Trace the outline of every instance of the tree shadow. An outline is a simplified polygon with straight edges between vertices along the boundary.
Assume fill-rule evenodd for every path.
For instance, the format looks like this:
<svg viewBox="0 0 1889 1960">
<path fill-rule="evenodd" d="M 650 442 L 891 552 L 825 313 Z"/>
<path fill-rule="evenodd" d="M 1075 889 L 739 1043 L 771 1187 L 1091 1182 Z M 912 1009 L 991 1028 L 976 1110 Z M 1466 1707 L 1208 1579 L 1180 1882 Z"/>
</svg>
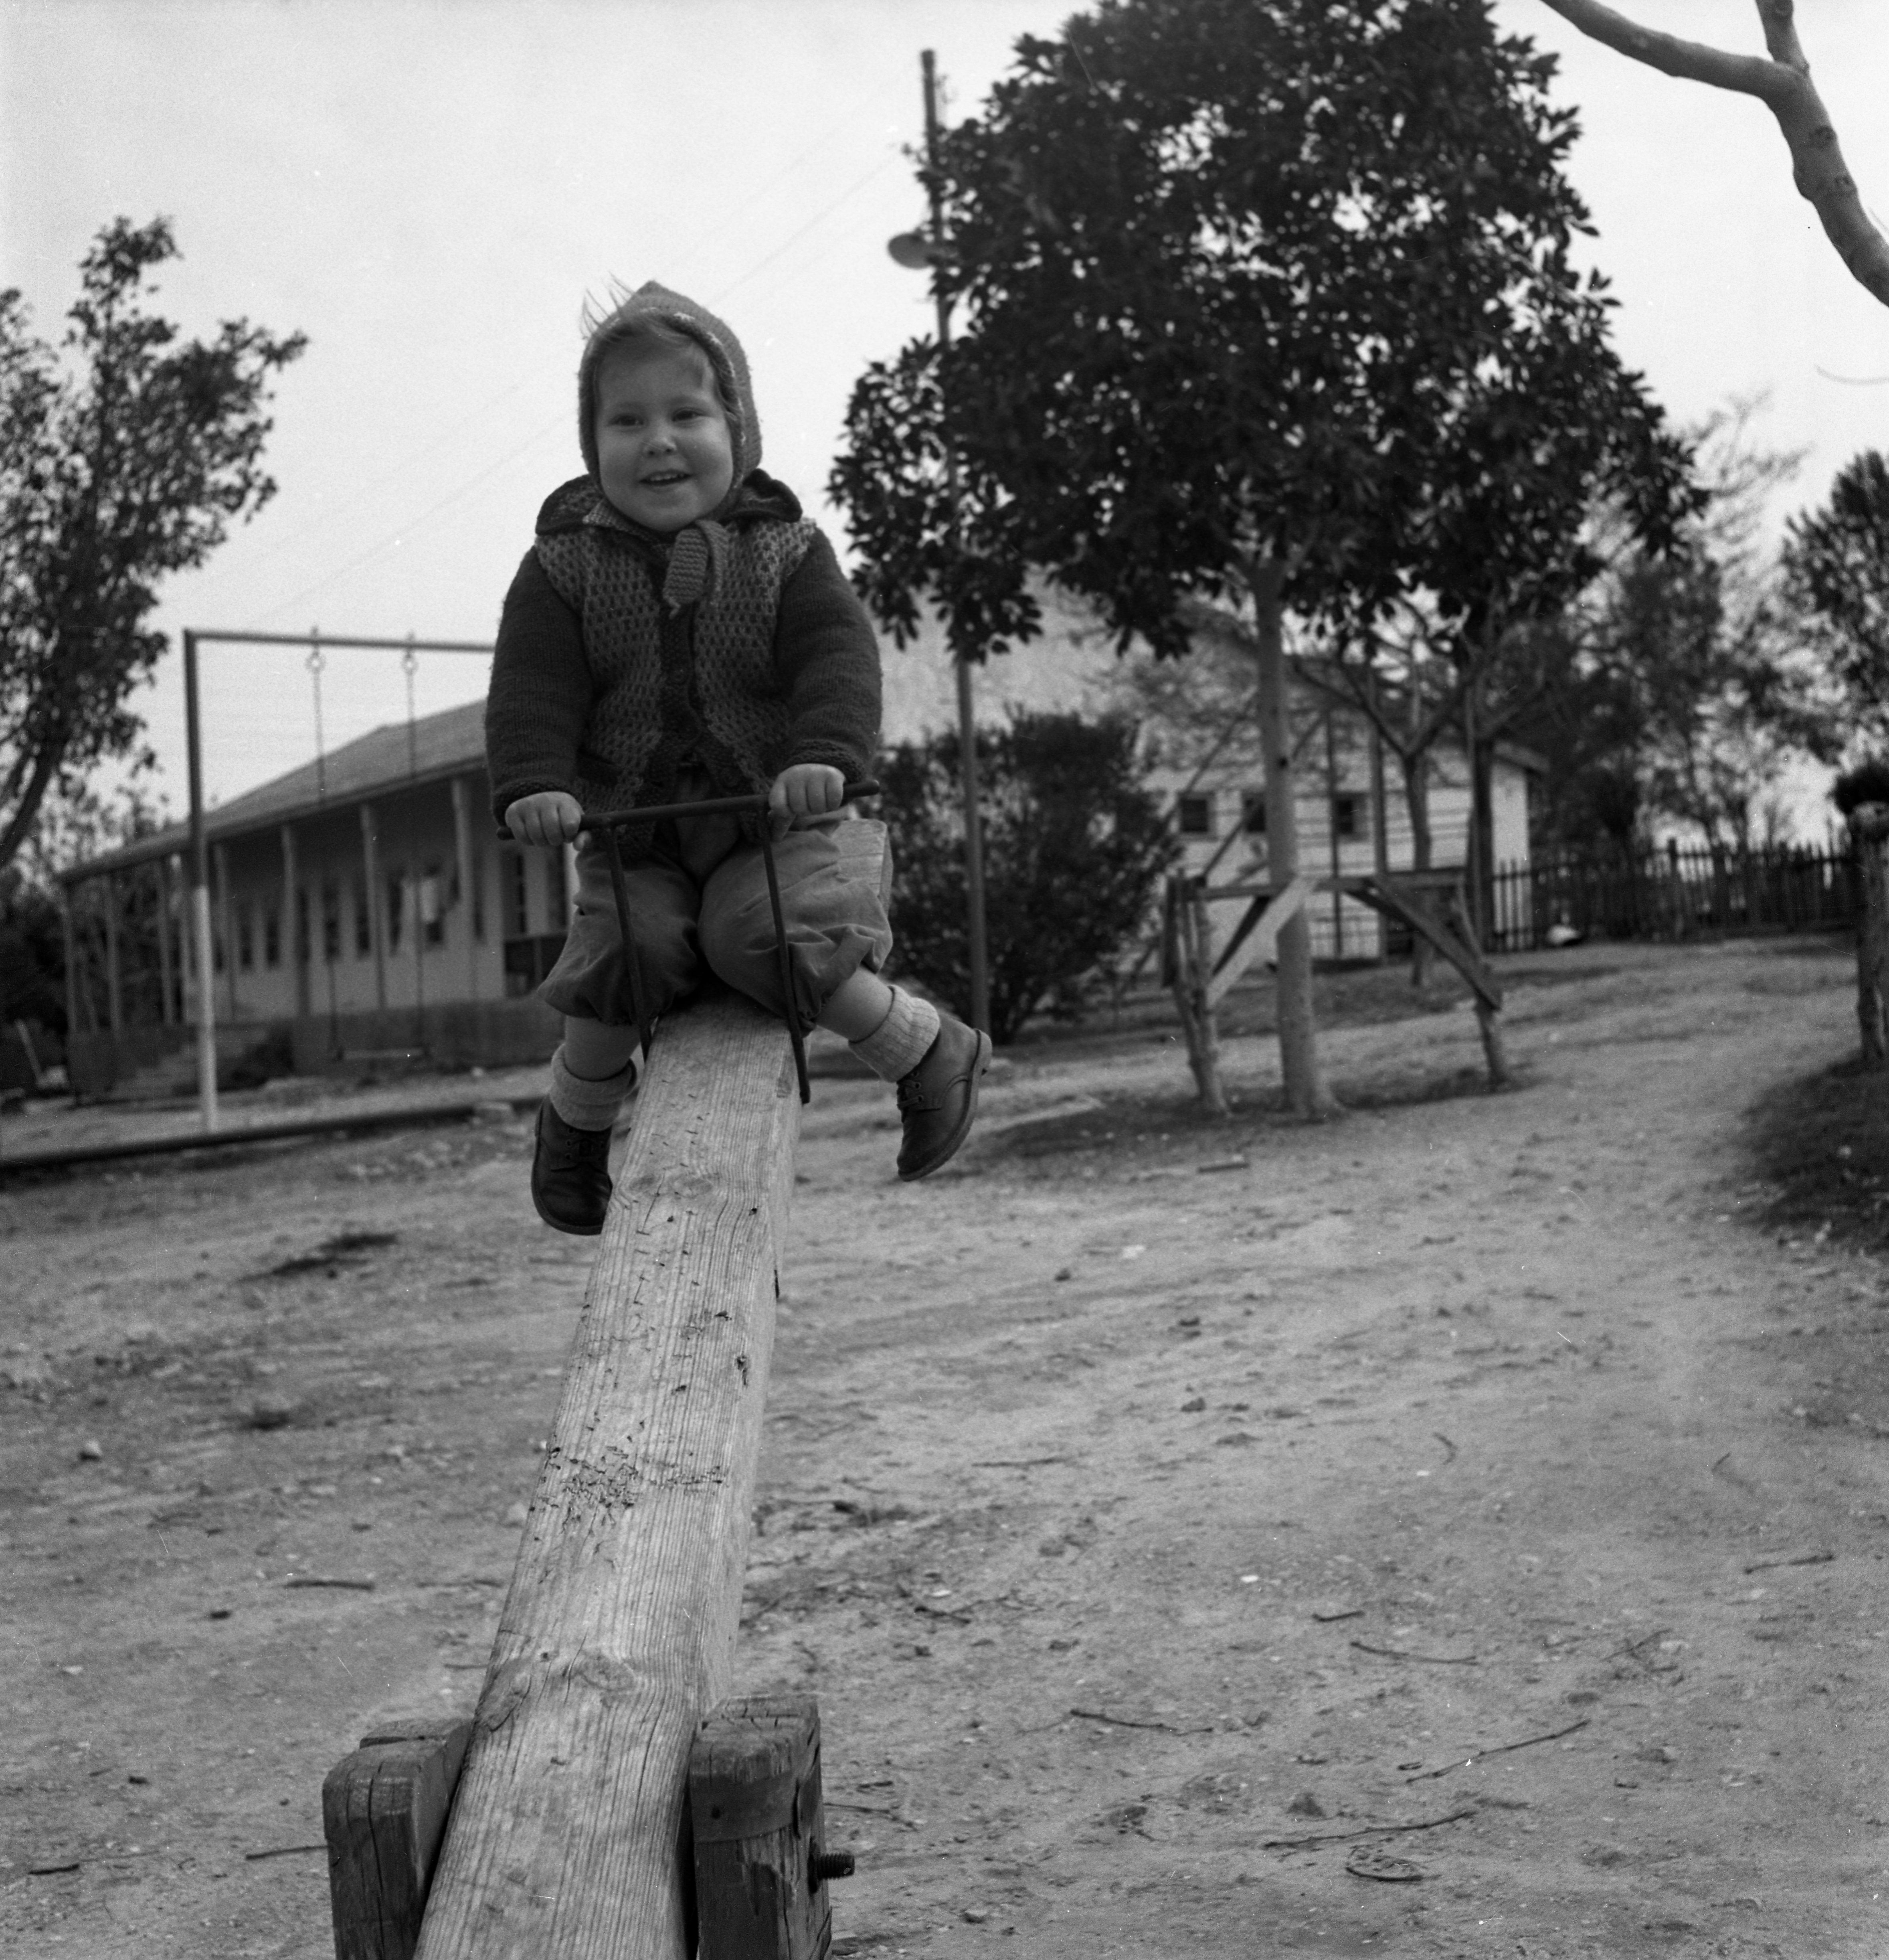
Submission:
<svg viewBox="0 0 1889 1960">
<path fill-rule="evenodd" d="M 1746 1140 L 1751 1172 L 1770 1188 L 1757 1215 L 1762 1224 L 1781 1232 L 1807 1231 L 1872 1252 L 1889 1250 L 1889 1076 L 1864 1071 L 1859 1058 L 1851 1058 L 1773 1089 L 1750 1106 Z"/>
</svg>

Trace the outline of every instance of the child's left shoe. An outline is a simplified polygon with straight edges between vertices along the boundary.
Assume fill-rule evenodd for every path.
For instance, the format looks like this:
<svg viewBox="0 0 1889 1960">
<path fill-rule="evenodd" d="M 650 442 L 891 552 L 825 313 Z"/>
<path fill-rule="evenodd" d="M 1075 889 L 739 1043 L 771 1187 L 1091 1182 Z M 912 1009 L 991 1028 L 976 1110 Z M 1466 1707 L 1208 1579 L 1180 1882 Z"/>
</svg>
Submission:
<svg viewBox="0 0 1889 1960">
<path fill-rule="evenodd" d="M 607 1165 L 612 1131 L 582 1130 L 564 1122 L 547 1097 L 539 1108 L 529 1188 L 536 1210 L 542 1220 L 559 1231 L 579 1236 L 600 1234 L 613 1189 Z"/>
<path fill-rule="evenodd" d="M 939 1033 L 921 1061 L 897 1084 L 897 1101 L 902 1118 L 902 1142 L 896 1168 L 901 1181 L 916 1181 L 942 1167 L 962 1147 L 975 1119 L 979 1080 L 992 1058 L 990 1036 L 950 1017 L 942 1016 Z"/>
</svg>

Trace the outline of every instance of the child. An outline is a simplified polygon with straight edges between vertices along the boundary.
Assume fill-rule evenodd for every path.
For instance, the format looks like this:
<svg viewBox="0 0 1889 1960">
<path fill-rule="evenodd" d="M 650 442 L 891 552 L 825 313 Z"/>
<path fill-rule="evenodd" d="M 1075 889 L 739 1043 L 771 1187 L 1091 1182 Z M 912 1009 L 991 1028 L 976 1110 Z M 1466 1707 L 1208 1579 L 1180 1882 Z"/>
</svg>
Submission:
<svg viewBox="0 0 1889 1960">
<path fill-rule="evenodd" d="M 760 436 L 744 352 L 726 324 L 689 300 L 650 282 L 593 321 L 578 371 L 579 438 L 587 472 L 552 494 L 504 606 L 487 708 L 485 737 L 495 815 L 518 842 L 554 848 L 579 838 L 577 915 L 540 996 L 564 1017 L 539 1121 L 530 1188 L 540 1217 L 568 1233 L 599 1233 L 612 1191 L 606 1163 L 612 1125 L 635 1080 L 637 1038 L 606 852 L 580 832 L 580 812 L 765 791 L 772 826 L 795 998 L 784 1001 L 761 850 L 735 817 L 688 818 L 619 832 L 647 1011 L 657 1017 L 711 972 L 772 1011 L 838 1032 L 877 1074 L 896 1083 L 903 1126 L 898 1176 L 921 1179 L 949 1160 L 969 1133 L 990 1039 L 879 976 L 892 940 L 879 892 L 843 878 L 832 831 L 848 780 L 868 775 L 878 743 L 881 682 L 876 638 L 828 544 L 788 489 L 759 470 Z"/>
</svg>

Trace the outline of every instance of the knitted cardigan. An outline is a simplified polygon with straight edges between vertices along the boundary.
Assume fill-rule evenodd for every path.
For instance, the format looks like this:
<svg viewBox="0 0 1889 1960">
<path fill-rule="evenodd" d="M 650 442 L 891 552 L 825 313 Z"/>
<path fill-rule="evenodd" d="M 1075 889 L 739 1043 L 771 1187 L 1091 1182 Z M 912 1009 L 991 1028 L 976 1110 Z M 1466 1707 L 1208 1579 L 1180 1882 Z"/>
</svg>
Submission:
<svg viewBox="0 0 1889 1960">
<path fill-rule="evenodd" d="M 533 544 L 504 600 L 487 703 L 486 749 L 495 818 L 520 797 L 544 791 L 565 791 L 589 807 L 623 807 L 670 800 L 679 767 L 698 762 L 723 794 L 765 790 L 781 770 L 795 763 L 826 763 L 854 779 L 870 772 L 882 713 L 877 641 L 827 541 L 786 487 L 756 469 L 717 526 L 707 591 L 679 608 L 662 599 L 669 541 L 625 519 L 603 498 L 594 477 L 576 478 L 553 493 L 540 511 Z"/>
</svg>

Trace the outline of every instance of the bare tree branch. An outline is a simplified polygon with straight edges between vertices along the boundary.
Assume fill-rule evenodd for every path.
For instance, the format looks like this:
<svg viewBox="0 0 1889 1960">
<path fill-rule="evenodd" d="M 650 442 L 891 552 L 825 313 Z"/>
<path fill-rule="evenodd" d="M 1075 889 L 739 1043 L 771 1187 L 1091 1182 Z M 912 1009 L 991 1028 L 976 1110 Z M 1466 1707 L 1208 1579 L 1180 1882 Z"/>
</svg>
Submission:
<svg viewBox="0 0 1889 1960">
<path fill-rule="evenodd" d="M 1869 217 L 1843 158 L 1837 133 L 1816 87 L 1794 24 L 1794 0 L 1755 0 L 1768 50 L 1764 57 L 1735 55 L 1643 27 L 1596 0 L 1543 0 L 1546 5 L 1585 35 L 1622 54 L 1672 76 L 1757 97 L 1772 109 L 1791 154 L 1795 187 L 1814 208 L 1827 234 L 1853 278 L 1881 303 L 1889 306 L 1889 242 Z"/>
</svg>

